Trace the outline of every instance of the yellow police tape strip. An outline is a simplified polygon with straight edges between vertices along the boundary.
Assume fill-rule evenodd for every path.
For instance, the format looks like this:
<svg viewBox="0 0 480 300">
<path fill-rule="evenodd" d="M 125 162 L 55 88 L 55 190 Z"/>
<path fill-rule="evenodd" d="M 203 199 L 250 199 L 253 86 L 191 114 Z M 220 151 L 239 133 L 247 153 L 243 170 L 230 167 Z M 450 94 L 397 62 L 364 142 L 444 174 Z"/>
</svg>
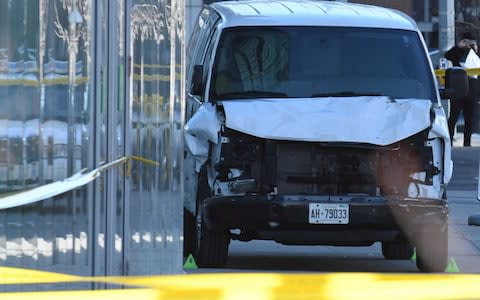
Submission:
<svg viewBox="0 0 480 300">
<path fill-rule="evenodd" d="M 436 69 L 434 72 L 438 79 L 440 84 L 443 85 L 445 84 L 445 75 L 446 69 Z M 468 76 L 476 76 L 480 75 L 480 68 L 468 68 L 470 69 L 465 69 L 467 73 Z"/>
<path fill-rule="evenodd" d="M 17 79 L 0 79 L 0 86 L 22 86 L 39 87 L 41 84 L 39 80 L 35 80 L 23 78 Z M 133 76 L 133 81 L 156 82 L 170 82 L 170 75 L 158 74 L 139 74 L 135 73 Z M 70 82 L 68 76 L 63 76 L 56 78 L 48 79 L 44 79 L 43 84 L 47 86 L 58 85 L 68 85 Z M 75 85 L 81 85 L 89 82 L 89 77 L 81 76 L 77 76 L 75 79 Z M 181 80 L 181 74 L 177 72 L 174 80 Z"/>
<path fill-rule="evenodd" d="M 19 79 L 0 79 L 0 86 L 24 85 L 29 86 L 40 86 L 40 82 L 37 80 L 33 80 L 21 78 Z M 147 81 L 170 81 L 170 75 L 156 74 L 143 74 L 133 73 L 133 80 L 140 81 L 140 80 Z M 69 78 L 66 76 L 59 76 L 58 78 L 48 79 L 44 79 L 43 83 L 46 85 L 64 85 L 69 83 Z M 442 84 L 444 85 L 445 69 L 435 69 L 434 72 L 437 77 L 438 77 Z M 466 70 L 468 76 L 480 75 L 480 68 L 469 68 L 464 70 Z M 75 83 L 78 85 L 85 83 L 89 81 L 88 77 L 80 76 L 75 77 Z M 168 66 L 147 65 L 147 66 L 159 68 L 165 68 Z M 181 76 L 181 73 L 176 73 L 174 78 L 178 80 Z M 138 67 L 141 65 L 136 65 L 134 66 Z"/>
<path fill-rule="evenodd" d="M 480 68 L 468 68 L 470 69 L 465 69 L 467 73 L 468 76 L 471 76 L 480 75 Z M 445 75 L 446 69 L 437 69 L 436 71 L 435 69 L 435 74 L 440 77 L 444 77 Z"/>
<path fill-rule="evenodd" d="M 129 286 L 129 289 L 120 289 L 85 291 L 12 292 L 0 293 L 1 299 L 80 299 L 84 300 L 99 299 L 164 299 L 174 300 L 179 299 L 284 299 L 367 299 L 371 300 L 418 299 L 480 299 L 480 292 L 478 285 L 480 275 L 466 274 L 395 274 L 361 273 L 297 274 L 244 273 L 200 274 L 127 277 L 86 277 L 14 268 L 0 267 L 0 290 L 4 284 L 26 284 L 91 282 Z"/>
<path fill-rule="evenodd" d="M 137 64 L 139 63 L 133 65 L 135 66 L 133 67 L 138 68 L 142 68 L 140 67 L 149 68 L 166 69 L 170 69 L 170 65 L 164 64 L 165 65 L 159 64 Z M 175 67 L 178 68 L 182 67 L 181 64 L 176 64 Z"/>
<path fill-rule="evenodd" d="M 13 293 L 0 293 L 1 300 L 53 300 L 57 299 L 66 300 L 125 300 L 160 299 L 167 299 L 162 297 L 160 291 L 149 289 L 123 289 L 121 290 L 106 290 L 84 291 L 69 291 L 35 292 Z"/>
<path fill-rule="evenodd" d="M 127 176 L 130 176 L 131 165 L 130 161 L 133 160 L 140 161 L 146 164 L 157 166 L 161 166 L 158 162 L 138 156 L 131 156 L 129 157 L 123 157 L 111 162 L 104 164 L 97 168 L 91 171 L 83 170 L 63 180 L 47 184 L 28 190 L 16 193 L 6 195 L 0 198 L 0 210 L 21 206 L 38 202 L 78 188 L 87 184 L 99 177 L 104 171 L 127 162 Z"/>
<path fill-rule="evenodd" d="M 0 86 L 22 86 L 39 87 L 40 85 L 39 80 L 34 80 L 22 78 L 18 79 L 0 79 Z M 43 83 L 47 86 L 54 85 L 65 85 L 69 84 L 69 80 L 67 76 L 57 77 L 59 78 L 48 79 L 44 79 Z M 80 85 L 85 83 L 89 81 L 89 77 L 77 76 L 75 80 L 75 85 Z"/>
</svg>

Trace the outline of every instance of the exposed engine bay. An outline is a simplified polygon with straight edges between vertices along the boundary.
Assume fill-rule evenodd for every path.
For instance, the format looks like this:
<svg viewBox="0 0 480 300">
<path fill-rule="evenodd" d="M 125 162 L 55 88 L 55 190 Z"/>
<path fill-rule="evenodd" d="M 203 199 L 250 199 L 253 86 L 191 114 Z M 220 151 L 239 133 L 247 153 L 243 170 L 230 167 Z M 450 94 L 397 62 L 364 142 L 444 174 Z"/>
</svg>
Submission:
<svg viewBox="0 0 480 300">
<path fill-rule="evenodd" d="M 249 194 L 264 195 L 343 195 L 356 194 L 368 196 L 398 196 L 414 198 L 441 199 L 452 173 L 448 132 L 441 131 L 446 121 L 440 108 L 431 107 L 431 103 L 424 100 L 411 100 L 393 101 L 385 97 L 366 97 L 316 101 L 230 101 L 215 106 L 208 104 L 202 105 L 186 126 L 186 140 L 188 152 L 186 163 L 195 165 L 186 170 L 187 181 L 196 177 L 203 165 L 212 196 L 223 196 Z M 308 104 L 316 114 L 301 114 L 294 109 Z M 196 191 L 196 185 L 187 184 L 187 205 Z M 333 123 L 331 112 L 341 111 L 349 108 L 357 114 L 335 114 Z M 351 133 L 360 122 L 367 131 Z M 377 116 L 368 123 L 364 116 L 367 112 Z M 262 119 L 258 112 L 275 111 Z M 329 133 L 322 137 L 318 130 Z M 333 126 L 342 123 L 349 126 Z M 190 202 L 193 211 L 196 204 Z M 295 140 L 295 134 L 302 136 Z M 252 105 L 259 109 L 251 109 Z"/>
<path fill-rule="evenodd" d="M 429 133 L 425 130 L 411 137 L 388 146 L 379 146 L 363 144 L 279 141 L 259 138 L 226 128 L 222 133 L 219 154 L 209 168 L 209 176 L 214 195 L 225 195 L 246 193 L 267 194 L 308 194 L 335 195 L 360 194 L 376 196 L 385 195 L 402 195 L 408 197 L 418 197 L 422 186 L 431 186 L 435 184 L 435 176 L 440 174 L 439 163 L 435 162 L 431 143 L 425 142 Z"/>
</svg>

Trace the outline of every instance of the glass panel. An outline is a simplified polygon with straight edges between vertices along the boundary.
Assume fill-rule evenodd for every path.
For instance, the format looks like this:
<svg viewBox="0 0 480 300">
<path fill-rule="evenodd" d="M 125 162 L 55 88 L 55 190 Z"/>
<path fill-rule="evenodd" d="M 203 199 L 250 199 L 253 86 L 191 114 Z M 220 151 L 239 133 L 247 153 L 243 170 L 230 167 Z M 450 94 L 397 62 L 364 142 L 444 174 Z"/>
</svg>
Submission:
<svg viewBox="0 0 480 300">
<path fill-rule="evenodd" d="M 95 162 L 96 166 L 119 159 L 125 156 L 125 40 L 125 0 L 120 0 L 114 1 L 96 1 L 96 8 L 97 26 L 96 73 L 97 80 L 96 85 L 96 110 L 94 115 L 97 124 L 95 132 L 96 147 L 95 151 L 97 155 Z M 119 275 L 125 272 L 123 239 L 125 206 L 125 170 L 123 166 L 110 169 L 95 182 L 95 193 L 94 214 L 95 218 L 94 237 L 95 251 L 94 255 L 96 262 L 94 268 L 94 275 Z"/>
<path fill-rule="evenodd" d="M 124 156 L 126 152 L 147 160 L 132 162 L 130 169 L 114 168 L 90 185 L 29 206 L 0 211 L 0 265 L 26 266 L 80 274 L 168 273 L 181 271 L 181 166 L 182 154 L 181 137 L 184 85 L 183 1 L 138 1 L 126 10 L 124 0 L 111 1 L 73 0 L 0 1 L 0 194 L 20 191 L 67 178 L 85 168 L 92 169 L 103 163 Z M 127 243 L 132 254 L 125 258 Z M 127 41 L 125 24 L 130 24 Z M 124 210 L 126 202 L 131 210 Z M 124 57 L 127 50 L 131 59 Z M 125 230 L 129 233 L 124 243 Z M 128 77 L 128 90 L 124 85 Z"/>
<path fill-rule="evenodd" d="M 90 0 L 39 0 L 35 1 L 0 1 L 0 193 L 17 192 L 68 177 L 84 168 L 91 168 L 92 123 L 89 117 L 91 110 L 90 86 L 93 81 L 91 74 L 91 52 L 92 29 Z M 88 251 L 89 201 L 85 187 L 33 205 L 0 211 L 0 265 L 29 266 L 50 269 L 60 268 L 74 273 L 87 274 L 89 259 Z"/>
<path fill-rule="evenodd" d="M 127 135 L 129 142 L 129 153 L 148 160 L 132 162 L 130 186 L 129 233 L 129 274 L 180 272 L 182 252 L 180 248 L 182 205 L 180 176 L 182 153 L 177 144 L 181 142 L 182 114 L 183 67 L 184 61 L 183 22 L 184 1 L 133 1 L 130 17 L 130 54 L 132 58 L 130 83 L 130 100 L 131 122 Z"/>
</svg>

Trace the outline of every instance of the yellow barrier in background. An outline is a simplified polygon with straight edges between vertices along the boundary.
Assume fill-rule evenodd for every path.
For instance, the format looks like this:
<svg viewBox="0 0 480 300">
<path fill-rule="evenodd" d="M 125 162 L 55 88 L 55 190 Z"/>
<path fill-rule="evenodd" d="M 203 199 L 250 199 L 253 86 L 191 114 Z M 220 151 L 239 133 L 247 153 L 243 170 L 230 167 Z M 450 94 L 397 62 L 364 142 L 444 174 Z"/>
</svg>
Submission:
<svg viewBox="0 0 480 300">
<path fill-rule="evenodd" d="M 445 73 L 446 69 L 436 69 L 434 72 L 438 79 L 440 84 L 443 86 L 445 83 Z M 480 68 L 471 68 L 469 69 L 465 69 L 467 73 L 468 76 L 476 76 L 480 75 Z"/>
</svg>

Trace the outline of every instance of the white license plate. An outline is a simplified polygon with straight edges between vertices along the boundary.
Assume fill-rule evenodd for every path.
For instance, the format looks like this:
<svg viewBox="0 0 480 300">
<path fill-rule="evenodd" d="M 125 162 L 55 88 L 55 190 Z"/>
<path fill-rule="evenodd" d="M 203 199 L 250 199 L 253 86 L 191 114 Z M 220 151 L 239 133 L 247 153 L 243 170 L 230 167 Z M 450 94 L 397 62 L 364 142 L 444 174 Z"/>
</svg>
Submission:
<svg viewBox="0 0 480 300">
<path fill-rule="evenodd" d="M 329 204 L 309 203 L 309 224 L 349 224 L 349 204 Z"/>
</svg>

